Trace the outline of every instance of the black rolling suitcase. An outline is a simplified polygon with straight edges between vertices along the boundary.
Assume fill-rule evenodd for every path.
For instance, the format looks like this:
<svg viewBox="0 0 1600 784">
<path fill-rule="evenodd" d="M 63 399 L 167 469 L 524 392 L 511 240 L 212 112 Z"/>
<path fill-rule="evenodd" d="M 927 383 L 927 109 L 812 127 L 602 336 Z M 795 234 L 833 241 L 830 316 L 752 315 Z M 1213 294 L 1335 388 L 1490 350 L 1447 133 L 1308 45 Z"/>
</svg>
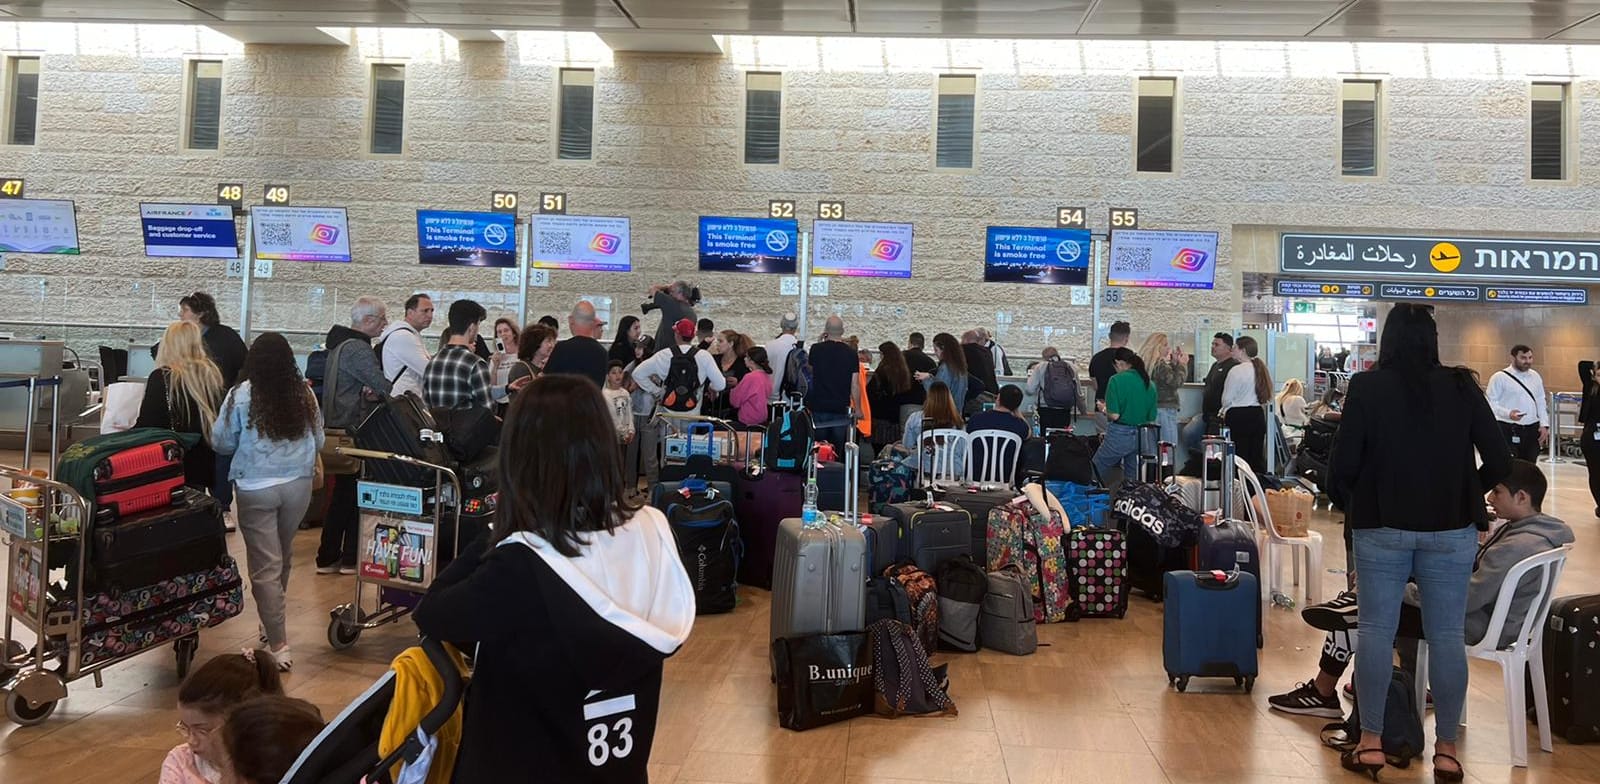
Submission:
<svg viewBox="0 0 1600 784">
<path fill-rule="evenodd" d="M 895 520 L 898 525 L 897 561 L 914 561 L 918 567 L 932 574 L 942 560 L 964 554 L 970 554 L 973 522 L 971 515 L 965 509 L 939 501 L 930 507 L 924 501 L 889 505 L 884 510 L 885 515 Z"/>
<path fill-rule="evenodd" d="M 213 498 L 194 488 L 184 487 L 178 504 L 122 518 L 112 523 L 94 522 L 91 531 L 90 569 L 92 589 L 100 591 L 138 588 L 214 567 L 227 552 L 222 510 Z"/>
<path fill-rule="evenodd" d="M 1600 593 L 1557 598 L 1552 604 L 1543 639 L 1543 658 L 1552 732 L 1575 744 L 1600 741 Z M 1534 716 L 1530 700 L 1529 715 Z"/>
<path fill-rule="evenodd" d="M 957 487 L 934 490 L 935 501 L 943 501 L 965 509 L 972 519 L 970 553 L 976 563 L 987 563 L 988 554 L 987 539 L 989 513 L 995 508 L 1011 502 L 1020 496 L 1017 491 L 1006 489 L 984 490 L 977 487 Z"/>
</svg>

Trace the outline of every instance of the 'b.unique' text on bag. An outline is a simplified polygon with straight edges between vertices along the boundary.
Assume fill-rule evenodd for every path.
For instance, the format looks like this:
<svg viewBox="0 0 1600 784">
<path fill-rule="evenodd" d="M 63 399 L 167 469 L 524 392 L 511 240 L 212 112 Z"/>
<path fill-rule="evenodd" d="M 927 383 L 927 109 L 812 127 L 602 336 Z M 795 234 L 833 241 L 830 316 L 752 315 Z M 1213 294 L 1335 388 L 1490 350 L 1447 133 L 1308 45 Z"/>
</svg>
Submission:
<svg viewBox="0 0 1600 784">
<path fill-rule="evenodd" d="M 792 730 L 810 729 L 864 715 L 872 710 L 875 690 L 872 672 L 872 653 L 867 632 L 849 632 L 776 639 L 771 645 L 778 691 L 779 725 Z"/>
</svg>

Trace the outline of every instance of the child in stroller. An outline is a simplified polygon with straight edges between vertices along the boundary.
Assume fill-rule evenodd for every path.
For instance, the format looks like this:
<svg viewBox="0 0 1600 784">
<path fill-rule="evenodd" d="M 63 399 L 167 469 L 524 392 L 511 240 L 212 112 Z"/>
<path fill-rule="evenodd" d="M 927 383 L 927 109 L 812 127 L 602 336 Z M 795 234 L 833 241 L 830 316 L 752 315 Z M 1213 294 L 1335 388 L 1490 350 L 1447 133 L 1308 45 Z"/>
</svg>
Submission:
<svg viewBox="0 0 1600 784">
<path fill-rule="evenodd" d="M 403 661 L 412 657 L 417 649 L 410 649 L 396 658 L 396 665 L 335 717 L 307 747 L 282 780 L 282 784 L 379 784 L 448 781 L 459 738 L 459 709 L 466 686 L 457 653 L 432 638 L 422 638 L 419 648 L 443 684 L 436 702 L 418 722 L 401 715 L 419 707 L 411 704 L 419 688 L 432 693 L 426 679 L 404 674 Z M 404 741 L 386 755 L 379 752 L 386 740 L 395 738 L 394 723 L 403 721 Z M 442 772 L 430 773 L 436 766 Z"/>
</svg>

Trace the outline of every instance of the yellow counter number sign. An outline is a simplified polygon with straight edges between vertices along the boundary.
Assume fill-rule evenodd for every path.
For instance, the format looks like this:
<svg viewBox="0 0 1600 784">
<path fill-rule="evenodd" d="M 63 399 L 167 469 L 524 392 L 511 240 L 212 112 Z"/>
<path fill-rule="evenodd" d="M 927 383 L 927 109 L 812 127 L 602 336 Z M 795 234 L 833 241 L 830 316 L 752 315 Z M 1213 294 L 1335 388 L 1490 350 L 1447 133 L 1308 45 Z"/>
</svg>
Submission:
<svg viewBox="0 0 1600 784">
<path fill-rule="evenodd" d="M 24 180 L 21 178 L 5 178 L 0 180 L 0 198 L 6 198 L 19 199 L 24 197 Z"/>
<path fill-rule="evenodd" d="M 264 189 L 263 201 L 268 205 L 281 206 L 290 204 L 290 187 L 286 185 L 267 185 Z"/>
<path fill-rule="evenodd" d="M 791 200 L 771 200 L 769 203 L 769 217 L 773 219 L 794 219 L 796 206 L 795 202 Z"/>
<path fill-rule="evenodd" d="M 818 219 L 825 220 L 844 220 L 844 203 L 839 201 L 819 201 L 818 206 Z"/>
<path fill-rule="evenodd" d="M 518 194 L 514 192 L 493 191 L 491 195 L 491 212 L 516 214 L 518 210 Z"/>
<path fill-rule="evenodd" d="M 230 206 L 236 210 L 242 209 L 244 196 L 243 185 L 239 183 L 223 183 L 218 185 L 216 201 L 218 205 Z"/>
<path fill-rule="evenodd" d="M 539 208 L 540 214 L 567 214 L 567 195 L 564 193 L 542 193 Z"/>
<path fill-rule="evenodd" d="M 1121 229 L 1133 230 L 1138 228 L 1139 221 L 1138 210 L 1134 208 L 1110 208 L 1109 213 L 1109 225 L 1112 230 Z"/>
<path fill-rule="evenodd" d="M 1056 224 L 1058 228 L 1086 228 L 1086 210 L 1081 207 L 1059 207 L 1057 211 Z"/>
</svg>

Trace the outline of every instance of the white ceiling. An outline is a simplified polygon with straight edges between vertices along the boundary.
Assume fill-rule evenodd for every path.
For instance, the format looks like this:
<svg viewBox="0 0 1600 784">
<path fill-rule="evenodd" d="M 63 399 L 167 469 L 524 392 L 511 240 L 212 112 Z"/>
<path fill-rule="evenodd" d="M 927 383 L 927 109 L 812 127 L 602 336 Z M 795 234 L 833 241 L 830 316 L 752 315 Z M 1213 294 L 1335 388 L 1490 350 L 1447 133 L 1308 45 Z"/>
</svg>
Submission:
<svg viewBox="0 0 1600 784">
<path fill-rule="evenodd" d="M 604 32 L 981 37 L 1068 37 L 1321 39 L 1326 40 L 1600 41 L 1600 0 L 987 0 L 552 0 L 476 0 L 468 3 L 439 0 L 0 0 L 0 19 L 60 21 L 158 22 L 237 26 L 414 26 L 480 29 L 553 29 Z"/>
</svg>

